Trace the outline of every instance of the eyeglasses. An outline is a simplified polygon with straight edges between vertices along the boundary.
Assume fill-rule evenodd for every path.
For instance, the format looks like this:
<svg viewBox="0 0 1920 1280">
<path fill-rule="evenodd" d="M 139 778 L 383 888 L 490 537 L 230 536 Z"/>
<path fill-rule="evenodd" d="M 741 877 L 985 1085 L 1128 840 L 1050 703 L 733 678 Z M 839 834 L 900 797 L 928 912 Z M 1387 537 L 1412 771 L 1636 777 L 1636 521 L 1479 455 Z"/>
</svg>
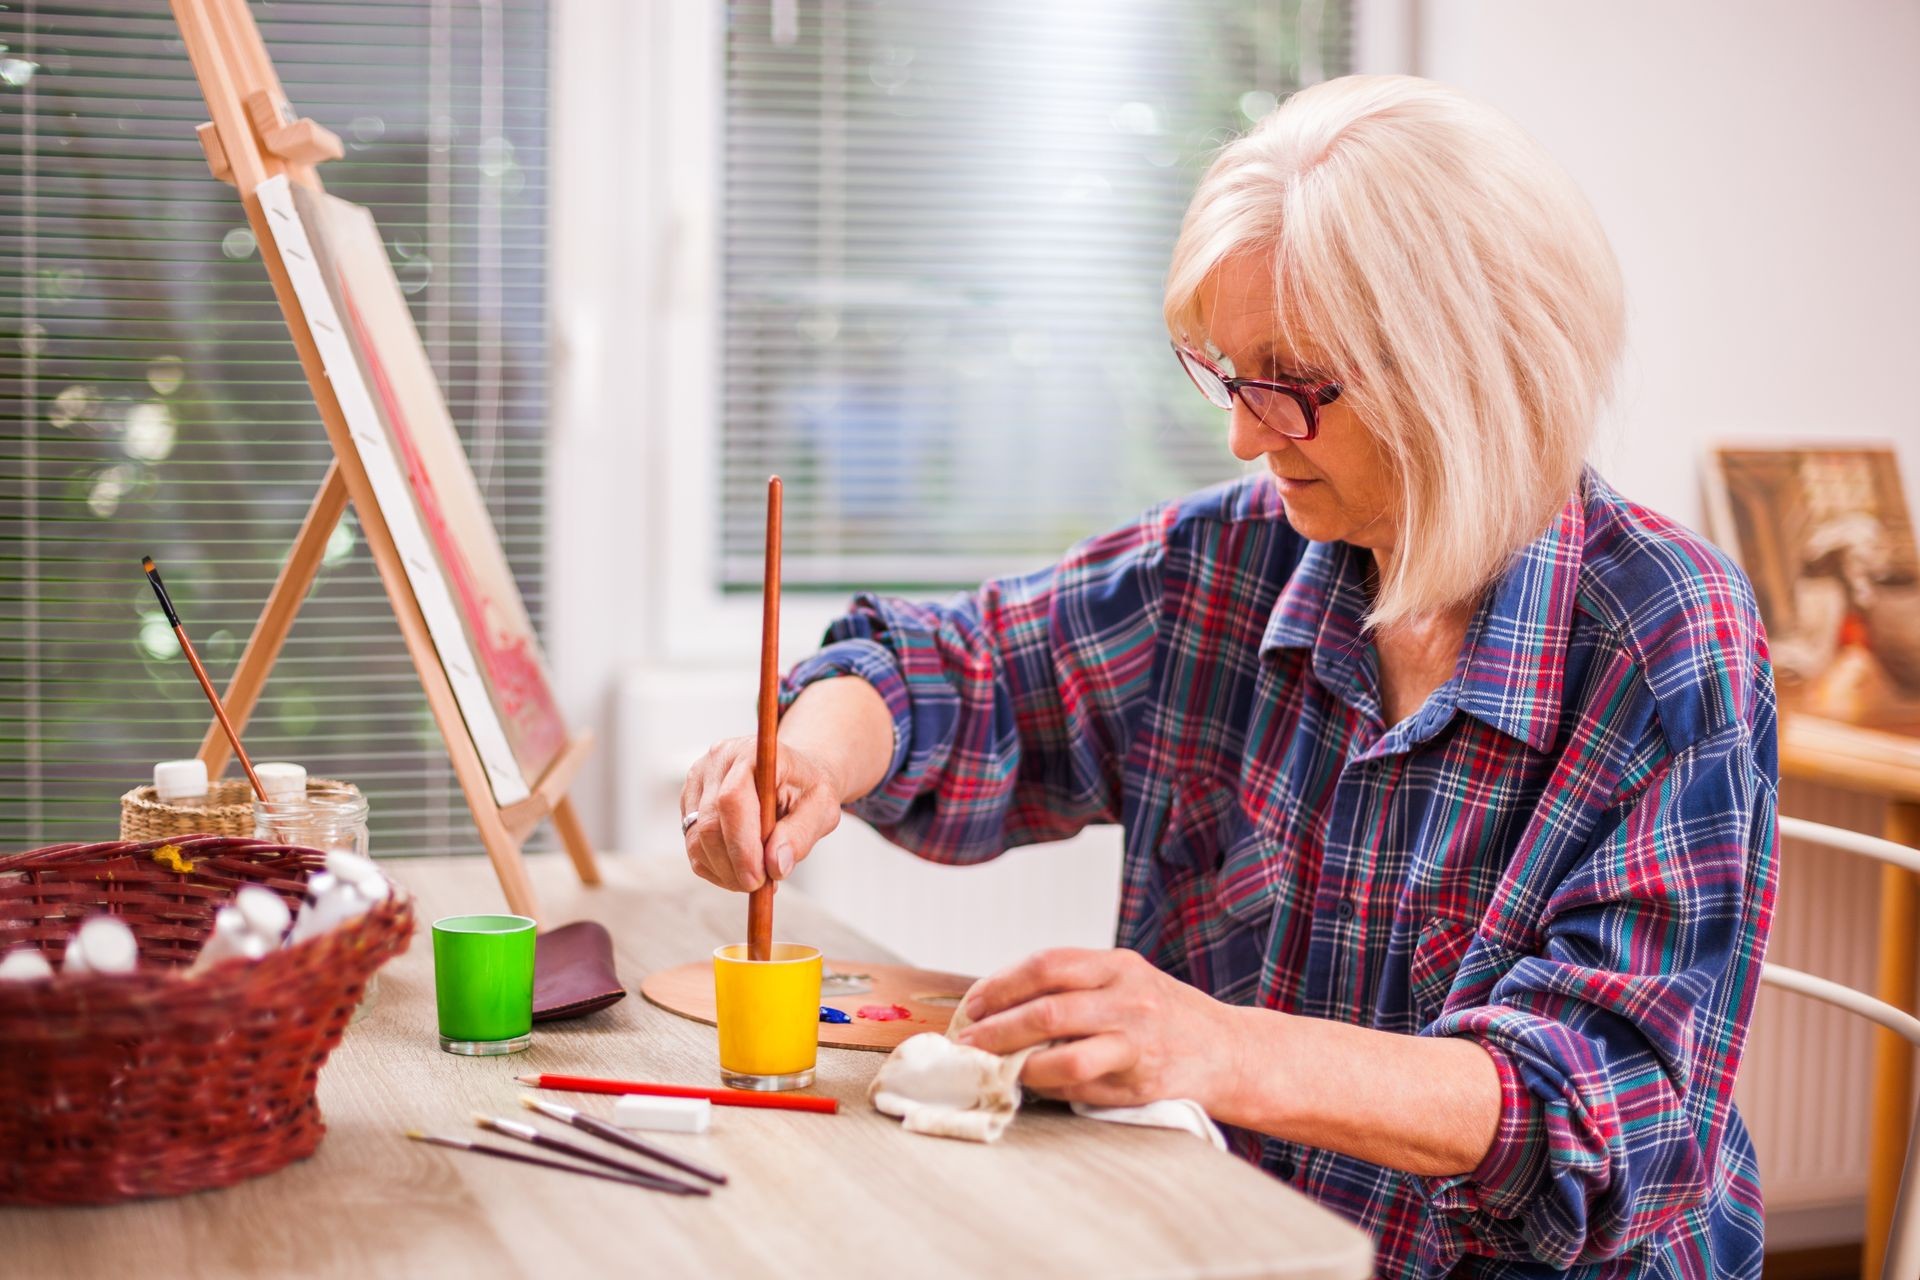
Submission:
<svg viewBox="0 0 1920 1280">
<path fill-rule="evenodd" d="M 1312 440 L 1317 435 L 1320 409 L 1338 399 L 1343 389 L 1339 382 L 1305 383 L 1230 377 L 1197 354 L 1175 343 L 1173 348 L 1185 372 L 1208 401 L 1219 409 L 1230 410 L 1236 396 L 1264 426 L 1292 440 Z"/>
</svg>

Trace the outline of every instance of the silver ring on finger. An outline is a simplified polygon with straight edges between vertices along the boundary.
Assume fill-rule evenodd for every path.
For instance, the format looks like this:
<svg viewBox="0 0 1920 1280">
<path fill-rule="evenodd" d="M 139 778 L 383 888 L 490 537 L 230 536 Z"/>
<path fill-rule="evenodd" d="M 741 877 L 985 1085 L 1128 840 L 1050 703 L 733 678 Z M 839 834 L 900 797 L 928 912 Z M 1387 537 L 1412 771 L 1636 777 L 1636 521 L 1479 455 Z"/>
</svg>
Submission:
<svg viewBox="0 0 1920 1280">
<path fill-rule="evenodd" d="M 699 821 L 700 815 L 697 810 L 683 814 L 682 823 L 682 829 L 683 835 L 690 830 Z"/>
</svg>

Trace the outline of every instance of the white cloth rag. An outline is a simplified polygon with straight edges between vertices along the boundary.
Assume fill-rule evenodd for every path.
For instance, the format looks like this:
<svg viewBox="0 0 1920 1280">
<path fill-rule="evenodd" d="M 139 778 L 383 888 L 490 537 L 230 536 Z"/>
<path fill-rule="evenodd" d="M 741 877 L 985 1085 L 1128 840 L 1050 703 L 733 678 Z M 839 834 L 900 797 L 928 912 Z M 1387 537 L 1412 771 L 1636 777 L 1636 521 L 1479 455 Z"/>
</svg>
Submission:
<svg viewBox="0 0 1920 1280">
<path fill-rule="evenodd" d="M 912 1132 L 989 1143 L 1001 1137 L 1023 1100 L 1019 1077 L 1027 1057 L 1046 1045 L 1034 1046 L 1004 1056 L 959 1043 L 953 1038 L 969 1024 L 963 997 L 945 1036 L 929 1033 L 916 1034 L 894 1048 L 869 1087 L 869 1100 L 880 1112 L 902 1118 L 904 1128 Z M 1092 1119 L 1134 1125 L 1186 1130 L 1225 1151 L 1225 1137 L 1199 1104 L 1191 1099 L 1164 1099 L 1137 1106 L 1108 1107 L 1071 1103 L 1074 1113 Z"/>
</svg>

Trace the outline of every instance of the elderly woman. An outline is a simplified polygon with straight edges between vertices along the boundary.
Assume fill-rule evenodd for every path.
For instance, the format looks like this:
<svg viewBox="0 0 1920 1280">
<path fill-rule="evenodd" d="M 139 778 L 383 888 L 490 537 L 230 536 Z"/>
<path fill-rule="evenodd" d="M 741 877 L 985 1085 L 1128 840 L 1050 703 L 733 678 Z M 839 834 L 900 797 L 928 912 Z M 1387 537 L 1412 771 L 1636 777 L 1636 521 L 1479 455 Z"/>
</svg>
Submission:
<svg viewBox="0 0 1920 1280">
<path fill-rule="evenodd" d="M 1750 585 L 1717 549 L 1615 492 L 1582 462 L 1623 341 L 1623 292 L 1607 239 L 1572 181 L 1510 121 L 1462 95 L 1414 78 L 1351 78 L 1309 88 L 1221 153 L 1199 186 L 1173 254 L 1164 308 L 1176 356 L 1206 399 L 1229 413 L 1230 447 L 1256 474 L 1166 505 L 1070 551 L 1056 566 L 937 605 L 863 596 L 789 678 L 778 752 L 782 818 L 763 847 L 752 796 L 752 741 L 720 742 L 690 772 L 682 799 L 693 869 L 730 890 L 786 876 L 848 808 L 923 857 L 962 864 L 1108 822 L 1126 830 L 1119 950 L 1044 952 L 988 979 L 974 996 L 969 1042 L 997 1053 L 1058 1039 L 1026 1062 L 1024 1081 L 1045 1094 L 1106 1105 L 1191 1096 L 1229 1127 L 1242 1154 L 1372 1232 L 1381 1275 L 1757 1277 L 1763 1230 L 1753 1151 L 1732 1099 L 1774 891 L 1776 752 L 1773 682 Z"/>
</svg>

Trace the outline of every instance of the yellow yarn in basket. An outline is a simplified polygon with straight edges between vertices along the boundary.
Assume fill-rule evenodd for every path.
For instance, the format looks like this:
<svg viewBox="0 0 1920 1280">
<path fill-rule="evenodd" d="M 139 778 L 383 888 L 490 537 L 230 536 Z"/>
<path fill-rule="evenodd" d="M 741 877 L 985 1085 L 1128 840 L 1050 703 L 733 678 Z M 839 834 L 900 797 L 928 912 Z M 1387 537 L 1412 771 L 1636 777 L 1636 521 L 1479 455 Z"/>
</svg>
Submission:
<svg viewBox="0 0 1920 1280">
<path fill-rule="evenodd" d="M 194 861 L 184 857 L 181 848 L 169 842 L 152 851 L 151 856 L 154 861 L 173 871 L 184 874 L 192 871 L 195 865 Z"/>
</svg>

